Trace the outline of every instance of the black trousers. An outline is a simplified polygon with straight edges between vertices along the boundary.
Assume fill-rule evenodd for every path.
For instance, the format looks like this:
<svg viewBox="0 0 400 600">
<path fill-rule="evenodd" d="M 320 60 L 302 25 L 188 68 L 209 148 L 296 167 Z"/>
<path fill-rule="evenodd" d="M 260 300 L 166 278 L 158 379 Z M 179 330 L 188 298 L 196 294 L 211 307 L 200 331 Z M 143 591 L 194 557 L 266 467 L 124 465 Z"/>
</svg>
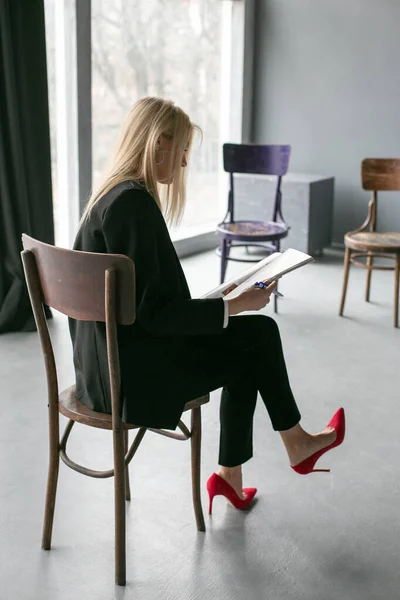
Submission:
<svg viewBox="0 0 400 600">
<path fill-rule="evenodd" d="M 181 382 L 191 398 L 222 387 L 222 393 L 220 409 L 220 436 L 219 465 L 231 467 L 242 464 L 252 457 L 253 449 L 253 421 L 258 391 L 267 409 L 274 430 L 283 431 L 295 426 L 300 420 L 300 414 L 290 387 L 278 326 L 272 318 L 261 315 L 247 315 L 230 318 L 228 327 L 219 335 L 207 336 L 196 336 L 187 341 L 186 370 Z"/>
</svg>

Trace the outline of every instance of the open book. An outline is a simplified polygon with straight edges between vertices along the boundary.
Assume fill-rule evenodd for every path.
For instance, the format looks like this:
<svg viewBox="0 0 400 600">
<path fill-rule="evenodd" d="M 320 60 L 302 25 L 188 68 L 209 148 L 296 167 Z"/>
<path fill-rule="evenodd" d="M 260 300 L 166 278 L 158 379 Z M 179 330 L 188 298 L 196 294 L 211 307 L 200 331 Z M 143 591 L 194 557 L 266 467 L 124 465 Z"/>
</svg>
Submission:
<svg viewBox="0 0 400 600">
<path fill-rule="evenodd" d="M 289 249 L 282 253 L 278 252 L 274 253 L 257 263 L 247 270 L 239 277 L 224 283 L 204 295 L 203 298 L 213 298 L 224 297 L 227 299 L 232 299 L 249 289 L 257 282 L 271 282 L 280 278 L 284 275 L 314 260 L 311 256 L 294 249 Z"/>
</svg>

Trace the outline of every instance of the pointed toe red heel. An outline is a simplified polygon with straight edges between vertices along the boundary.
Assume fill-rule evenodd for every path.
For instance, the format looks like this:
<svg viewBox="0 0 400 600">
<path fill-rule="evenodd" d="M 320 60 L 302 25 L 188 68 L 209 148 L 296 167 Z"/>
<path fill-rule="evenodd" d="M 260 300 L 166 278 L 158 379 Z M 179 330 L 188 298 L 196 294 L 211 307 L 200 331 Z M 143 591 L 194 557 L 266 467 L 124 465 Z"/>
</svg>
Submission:
<svg viewBox="0 0 400 600">
<path fill-rule="evenodd" d="M 315 453 L 295 466 L 290 467 L 298 474 L 305 475 L 314 472 L 330 472 L 330 469 L 313 469 L 318 459 L 326 452 L 338 446 L 343 442 L 345 435 L 345 413 L 343 408 L 340 408 L 331 419 L 327 426 L 328 427 L 332 427 L 336 432 L 336 440 L 331 444 Z"/>
<path fill-rule="evenodd" d="M 237 509 L 242 510 L 248 507 L 252 502 L 257 491 L 257 488 L 243 488 L 243 492 L 247 495 L 245 499 L 240 499 L 235 490 L 229 485 L 225 479 L 224 479 L 215 473 L 207 480 L 207 488 L 209 496 L 209 514 L 212 515 L 212 506 L 214 497 L 218 495 L 222 495 Z"/>
</svg>

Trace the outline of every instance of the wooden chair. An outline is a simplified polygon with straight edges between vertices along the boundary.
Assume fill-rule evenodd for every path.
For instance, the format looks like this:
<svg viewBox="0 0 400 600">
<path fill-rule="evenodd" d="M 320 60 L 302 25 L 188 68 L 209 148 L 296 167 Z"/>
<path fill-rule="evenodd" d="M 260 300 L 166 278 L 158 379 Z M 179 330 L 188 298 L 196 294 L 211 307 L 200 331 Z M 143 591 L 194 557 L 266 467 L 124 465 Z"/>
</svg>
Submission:
<svg viewBox="0 0 400 600">
<path fill-rule="evenodd" d="M 117 339 L 117 324 L 130 325 L 135 321 L 135 287 L 134 264 L 128 257 L 120 255 L 99 254 L 66 250 L 42 243 L 24 234 L 22 258 L 25 275 L 42 348 L 47 378 L 49 429 L 49 465 L 42 545 L 43 549 L 50 550 L 60 457 L 66 465 L 82 474 L 96 478 L 114 477 L 115 515 L 115 576 L 117 585 L 126 585 L 126 548 L 125 499 L 130 501 L 130 491 L 128 467 L 147 430 L 178 440 L 191 439 L 192 463 L 192 492 L 194 509 L 198 531 L 206 531 L 201 503 L 200 484 L 201 428 L 201 406 L 209 401 L 209 395 L 188 402 L 183 410 L 191 412 L 191 430 L 180 420 L 179 427 L 181 433 L 163 430 L 148 429 L 130 424 L 123 424 L 121 419 L 120 372 Z M 74 319 L 105 322 L 106 329 L 112 410 L 112 414 L 104 414 L 90 410 L 76 398 L 74 384 L 59 395 L 55 360 L 51 341 L 43 309 L 44 304 L 53 308 Z M 72 461 L 65 450 L 74 422 L 113 431 L 113 448 L 114 468 L 106 471 L 91 470 Z M 59 438 L 59 412 L 66 416 L 69 420 L 61 440 Z M 139 429 L 130 447 L 128 443 L 128 433 L 129 429 Z"/>
<path fill-rule="evenodd" d="M 223 221 L 217 226 L 217 233 L 220 239 L 220 245 L 216 252 L 221 258 L 220 284 L 224 283 L 228 261 L 249 262 L 259 262 L 259 257 L 253 259 L 231 256 L 230 252 L 232 248 L 244 246 L 247 251 L 249 247 L 260 247 L 271 253 L 280 251 L 280 241 L 287 236 L 290 228 L 285 222 L 282 212 L 282 193 L 281 189 L 282 177 L 287 173 L 292 146 L 284 145 L 233 144 L 227 143 L 223 146 L 223 155 L 224 169 L 230 176 L 230 188 L 228 198 L 228 209 Z M 263 221 L 235 220 L 234 199 L 234 173 L 261 175 L 268 175 L 276 177 L 276 183 L 274 205 L 272 219 Z M 274 295 L 274 310 L 276 314 L 278 307 L 278 297 Z"/>
<path fill-rule="evenodd" d="M 345 235 L 344 280 L 339 315 L 343 315 L 344 306 L 347 288 L 350 264 L 367 269 L 365 299 L 368 303 L 370 296 L 371 270 L 395 270 L 394 317 L 394 327 L 398 328 L 399 312 L 399 285 L 400 263 L 400 232 L 376 233 L 377 217 L 377 203 L 378 191 L 400 191 L 400 159 L 365 159 L 362 163 L 362 184 L 364 189 L 372 191 L 372 197 L 369 203 L 368 217 L 362 226 L 358 229 Z M 390 258 L 395 260 L 395 266 L 380 266 L 372 264 L 375 256 Z M 366 263 L 357 261 L 361 257 L 366 257 Z"/>
</svg>

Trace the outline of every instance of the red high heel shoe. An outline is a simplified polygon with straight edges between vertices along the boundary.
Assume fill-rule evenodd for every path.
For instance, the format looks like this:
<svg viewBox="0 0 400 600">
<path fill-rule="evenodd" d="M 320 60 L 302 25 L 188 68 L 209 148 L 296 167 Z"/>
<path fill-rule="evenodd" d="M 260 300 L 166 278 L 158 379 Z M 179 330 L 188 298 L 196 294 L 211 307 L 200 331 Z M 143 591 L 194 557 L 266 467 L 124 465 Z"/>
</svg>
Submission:
<svg viewBox="0 0 400 600">
<path fill-rule="evenodd" d="M 218 495 L 222 495 L 237 509 L 244 510 L 252 501 L 257 491 L 257 488 L 244 488 L 243 491 L 246 495 L 246 499 L 241 499 L 233 488 L 229 485 L 227 481 L 215 473 L 207 480 L 207 488 L 209 496 L 209 514 L 212 515 L 212 506 L 214 497 Z"/>
<path fill-rule="evenodd" d="M 296 473 L 303 475 L 315 472 L 330 472 L 330 469 L 314 469 L 314 466 L 318 459 L 325 453 L 333 448 L 338 446 L 343 442 L 345 434 L 345 416 L 344 409 L 340 408 L 332 418 L 328 424 L 328 427 L 333 427 L 337 433 L 336 439 L 333 443 L 311 455 L 311 456 L 296 465 L 291 467 Z"/>
</svg>

